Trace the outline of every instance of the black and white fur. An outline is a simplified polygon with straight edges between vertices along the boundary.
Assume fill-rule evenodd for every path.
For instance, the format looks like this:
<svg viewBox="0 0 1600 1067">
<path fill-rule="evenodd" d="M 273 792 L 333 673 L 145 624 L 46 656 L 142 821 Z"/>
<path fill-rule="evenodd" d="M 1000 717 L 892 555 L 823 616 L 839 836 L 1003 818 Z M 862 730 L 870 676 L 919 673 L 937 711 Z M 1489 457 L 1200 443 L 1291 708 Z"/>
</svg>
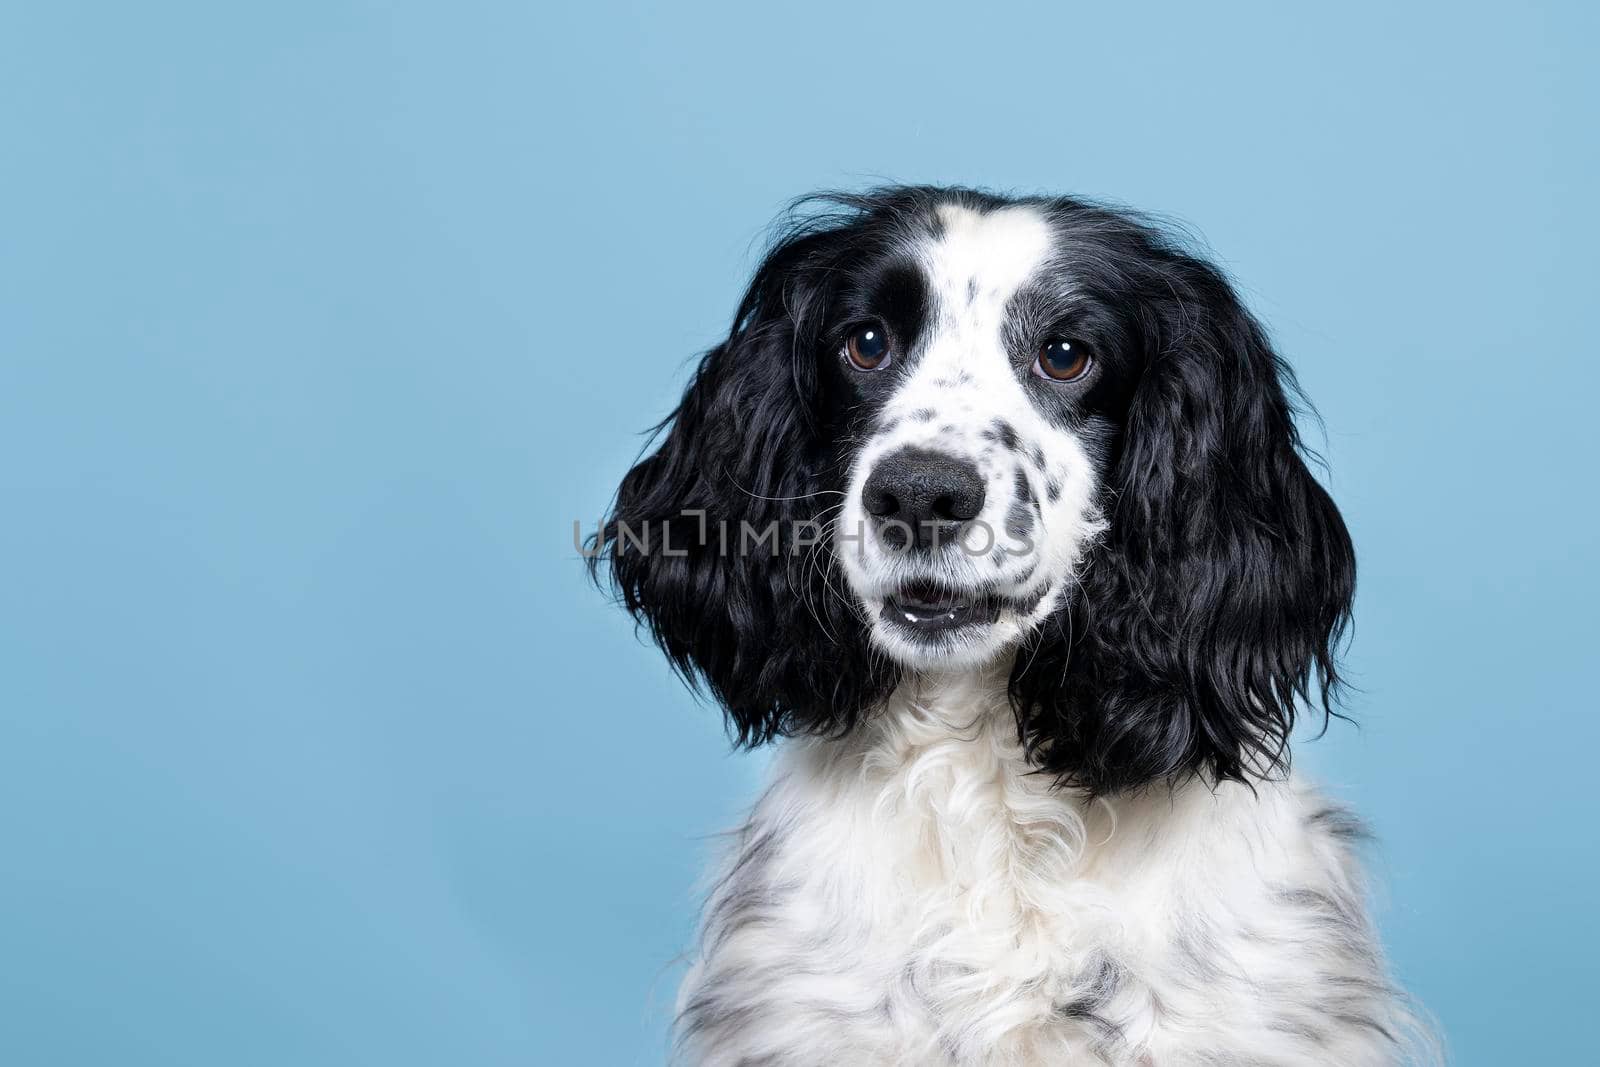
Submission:
<svg viewBox="0 0 1600 1067">
<path fill-rule="evenodd" d="M 1334 654 L 1354 593 L 1353 549 L 1337 509 L 1303 463 L 1292 417 L 1293 378 L 1219 271 L 1130 214 L 1066 198 L 1009 199 L 958 189 L 892 188 L 815 203 L 776 243 L 745 294 L 728 338 L 705 356 L 655 451 L 627 473 L 597 545 L 618 591 L 683 674 L 716 696 L 741 744 L 789 739 L 710 896 L 699 953 L 680 994 L 678 1047 L 684 1061 L 707 1065 L 915 1064 L 1358 1065 L 1404 1062 L 1411 1025 L 1364 910 L 1355 821 L 1288 773 L 1286 745 L 1298 704 L 1316 696 L 1325 715 L 1338 684 Z M 983 505 L 954 544 L 898 551 L 862 503 L 872 471 L 902 450 L 952 458 L 981 478 Z M 931 587 L 987 605 L 980 622 L 927 633 L 904 623 L 897 596 Z M 1077 381 L 1049 381 L 1033 366 L 1041 344 L 1065 336 L 1093 357 Z M 864 322 L 890 338 L 888 365 L 863 371 L 842 349 Z M 777 527 L 782 544 L 740 538 Z"/>
</svg>

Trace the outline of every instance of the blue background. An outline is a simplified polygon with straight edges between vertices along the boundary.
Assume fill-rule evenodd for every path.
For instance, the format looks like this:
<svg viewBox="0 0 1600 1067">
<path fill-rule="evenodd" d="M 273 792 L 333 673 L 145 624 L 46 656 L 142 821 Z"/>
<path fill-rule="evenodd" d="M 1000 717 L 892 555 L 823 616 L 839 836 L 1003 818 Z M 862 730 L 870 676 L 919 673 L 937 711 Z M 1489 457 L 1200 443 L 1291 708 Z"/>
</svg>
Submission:
<svg viewBox="0 0 1600 1067">
<path fill-rule="evenodd" d="M 1460 1064 L 1575 1063 L 1592 1056 L 1596 599 L 1594 396 L 1596 18 L 1576 5 L 1201 5 L 812 3 L 791 12 L 760 5 L 309 4 L 10 4 L 0 18 L 0 1061 L 9 1064 L 657 1064 L 709 835 L 737 817 L 764 759 L 728 755 L 714 711 L 697 706 L 580 573 L 571 523 L 592 524 L 649 425 L 668 410 L 696 354 L 724 329 L 767 222 L 797 192 L 893 178 L 1108 196 L 1193 223 L 1269 322 L 1324 416 L 1332 487 L 1354 530 L 1363 570 L 1351 664 L 1360 730 L 1338 724 L 1299 759 L 1376 822 L 1382 922 L 1400 974 L 1439 1018 Z"/>
</svg>

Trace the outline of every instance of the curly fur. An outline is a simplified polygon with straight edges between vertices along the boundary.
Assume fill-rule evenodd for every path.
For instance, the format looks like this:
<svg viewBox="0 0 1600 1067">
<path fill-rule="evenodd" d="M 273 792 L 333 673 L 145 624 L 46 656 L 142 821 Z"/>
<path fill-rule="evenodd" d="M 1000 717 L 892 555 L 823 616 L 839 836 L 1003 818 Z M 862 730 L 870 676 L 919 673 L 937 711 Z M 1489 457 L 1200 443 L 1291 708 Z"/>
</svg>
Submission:
<svg viewBox="0 0 1600 1067">
<path fill-rule="evenodd" d="M 803 201 L 755 275 L 725 339 L 705 356 L 653 450 L 625 476 L 592 557 L 684 677 L 709 689 L 744 746 L 794 737 L 710 899 L 701 956 L 683 990 L 680 1035 L 685 1056 L 703 1064 L 917 1063 L 1395 1063 L 1410 1020 L 1365 917 L 1349 819 L 1288 775 L 1288 738 L 1300 706 L 1332 714 L 1339 687 L 1336 654 L 1354 596 L 1354 550 L 1335 505 L 1309 471 L 1295 430 L 1295 380 L 1221 273 L 1177 240 L 1135 215 L 1068 198 L 1004 198 L 970 190 L 899 187 Z M 952 457 L 983 490 L 977 518 L 1018 544 L 894 554 L 863 503 L 870 474 L 904 456 Z M 900 591 L 930 580 L 993 604 L 990 622 L 936 638 L 907 633 L 895 617 Z M 1094 361 L 1069 387 L 1028 370 L 1042 340 L 1069 335 Z M 893 357 L 871 373 L 840 355 L 847 337 L 867 321 L 893 341 Z"/>
</svg>

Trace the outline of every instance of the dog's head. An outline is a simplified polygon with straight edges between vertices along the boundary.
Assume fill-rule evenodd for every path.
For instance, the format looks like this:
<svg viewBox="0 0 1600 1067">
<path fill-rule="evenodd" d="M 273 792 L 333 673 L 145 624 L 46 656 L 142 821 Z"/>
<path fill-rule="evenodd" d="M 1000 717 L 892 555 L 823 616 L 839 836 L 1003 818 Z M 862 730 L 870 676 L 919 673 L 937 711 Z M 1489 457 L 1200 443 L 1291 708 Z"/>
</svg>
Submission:
<svg viewBox="0 0 1600 1067">
<path fill-rule="evenodd" d="M 1010 699 L 1032 760 L 1064 781 L 1105 793 L 1188 771 L 1235 779 L 1279 766 L 1298 703 L 1316 682 L 1324 705 L 1337 684 L 1333 651 L 1350 611 L 1355 563 L 1343 521 L 1298 454 L 1290 374 L 1219 271 L 1131 216 L 1071 199 L 1006 199 L 964 190 L 899 188 L 827 200 L 837 211 L 809 214 L 775 244 L 744 296 L 728 338 L 705 356 L 656 450 L 627 473 L 597 545 L 625 602 L 687 677 L 704 679 L 745 744 L 791 733 L 847 731 L 909 672 L 955 671 L 1010 660 Z"/>
</svg>

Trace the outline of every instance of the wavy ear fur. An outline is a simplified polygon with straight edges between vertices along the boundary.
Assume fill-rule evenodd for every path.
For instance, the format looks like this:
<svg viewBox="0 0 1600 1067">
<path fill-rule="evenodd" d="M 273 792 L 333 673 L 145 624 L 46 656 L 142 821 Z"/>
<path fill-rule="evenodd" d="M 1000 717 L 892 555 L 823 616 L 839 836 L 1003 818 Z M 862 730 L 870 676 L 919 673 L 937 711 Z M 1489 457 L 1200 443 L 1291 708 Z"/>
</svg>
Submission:
<svg viewBox="0 0 1600 1067">
<path fill-rule="evenodd" d="M 597 576 L 604 565 L 620 597 L 692 685 L 702 681 L 725 711 L 739 743 L 756 746 L 781 734 L 842 732 L 895 685 L 894 668 L 870 656 L 865 628 L 835 567 L 825 524 L 843 496 L 846 458 L 834 451 L 838 433 L 822 403 L 824 383 L 818 381 L 817 344 L 837 260 L 847 231 L 825 219 L 780 241 L 758 271 L 742 301 L 729 337 L 705 356 L 677 408 L 663 424 L 660 446 L 626 474 L 590 561 Z"/>
<path fill-rule="evenodd" d="M 1294 378 L 1219 272 L 1121 215 L 1093 213 L 1094 252 L 1077 265 L 1110 270 L 1112 304 L 1128 310 L 1127 334 L 1141 369 L 1108 462 L 1103 509 L 1110 522 L 1063 608 L 1017 653 L 1009 683 L 1019 728 L 1036 764 L 1062 781 L 1107 794 L 1185 772 L 1240 781 L 1282 768 L 1298 702 L 1317 696 L 1326 716 L 1339 687 L 1334 653 L 1349 617 L 1356 573 L 1351 542 L 1336 508 L 1305 466 L 1293 420 Z M 727 339 L 705 356 L 654 451 L 627 473 L 591 558 L 687 680 L 705 685 L 724 708 L 738 741 L 752 746 L 786 734 L 844 732 L 894 688 L 898 670 L 873 652 L 823 532 L 845 486 L 850 404 L 831 404 L 819 359 L 828 310 L 850 262 L 882 235 L 869 217 L 925 206 L 929 190 L 887 191 L 871 198 L 835 198 L 842 215 L 814 217 L 777 244 L 752 280 Z M 747 523 L 753 539 L 777 530 L 780 543 L 741 541 Z M 796 536 L 816 543 L 796 553 Z"/>
<path fill-rule="evenodd" d="M 1104 500 L 1111 527 L 1091 553 L 1070 603 L 1017 657 L 1010 686 L 1021 730 L 1038 764 L 1065 780 L 1104 794 L 1187 772 L 1240 781 L 1284 767 L 1298 700 L 1309 699 L 1313 678 L 1326 716 L 1339 684 L 1334 654 L 1350 613 L 1356 573 L 1352 545 L 1340 515 L 1301 457 L 1290 398 L 1297 392 L 1290 370 L 1273 352 L 1263 331 L 1215 268 L 1179 252 L 1158 249 L 1158 280 L 1145 295 L 1145 369 L 1133 395 Z"/>
</svg>

